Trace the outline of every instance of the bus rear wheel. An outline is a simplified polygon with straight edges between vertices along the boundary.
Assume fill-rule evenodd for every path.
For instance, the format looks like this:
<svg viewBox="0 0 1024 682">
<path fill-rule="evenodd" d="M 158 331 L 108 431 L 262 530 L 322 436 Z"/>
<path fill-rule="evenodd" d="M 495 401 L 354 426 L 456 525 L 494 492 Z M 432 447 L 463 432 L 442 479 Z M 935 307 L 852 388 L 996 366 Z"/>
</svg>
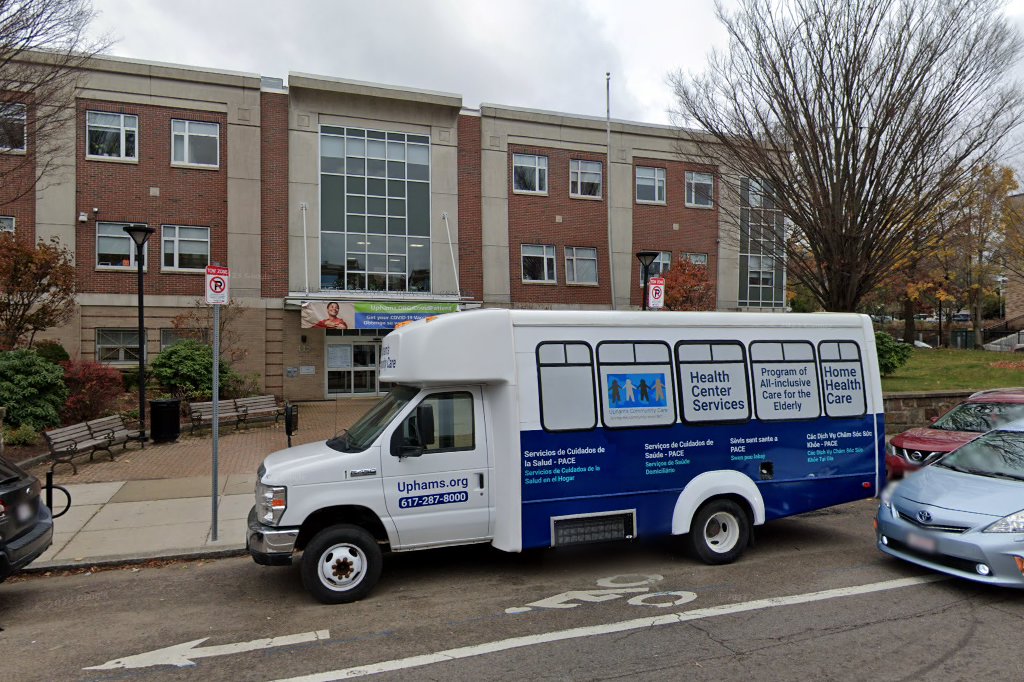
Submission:
<svg viewBox="0 0 1024 682">
<path fill-rule="evenodd" d="M 699 509 L 692 522 L 689 535 L 691 547 L 695 555 L 703 562 L 711 565 L 728 564 L 739 558 L 749 543 L 751 532 L 750 519 L 740 505 L 730 499 L 718 499 L 706 503 Z"/>
</svg>

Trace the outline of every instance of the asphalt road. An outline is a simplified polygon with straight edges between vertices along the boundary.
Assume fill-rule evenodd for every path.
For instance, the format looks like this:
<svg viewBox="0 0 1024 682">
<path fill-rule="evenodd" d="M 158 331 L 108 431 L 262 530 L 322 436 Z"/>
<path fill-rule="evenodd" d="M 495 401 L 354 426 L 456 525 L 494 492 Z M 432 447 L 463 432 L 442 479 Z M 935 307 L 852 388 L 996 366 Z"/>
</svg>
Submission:
<svg viewBox="0 0 1024 682">
<path fill-rule="evenodd" d="M 671 542 L 637 543 L 510 555 L 483 546 L 388 556 L 380 584 L 368 599 L 355 604 L 329 607 L 314 603 L 301 588 L 297 569 L 260 567 L 246 557 L 104 571 L 86 575 L 28 576 L 0 586 L 0 669 L 4 680 L 333 680 L 365 674 L 380 680 L 795 680 L 1023 680 L 1024 668 L 1020 648 L 1024 618 L 1024 591 L 1000 590 L 939 576 L 885 557 L 873 547 L 870 500 L 769 524 L 757 530 L 757 542 L 736 565 L 709 567 L 690 559 Z"/>
</svg>

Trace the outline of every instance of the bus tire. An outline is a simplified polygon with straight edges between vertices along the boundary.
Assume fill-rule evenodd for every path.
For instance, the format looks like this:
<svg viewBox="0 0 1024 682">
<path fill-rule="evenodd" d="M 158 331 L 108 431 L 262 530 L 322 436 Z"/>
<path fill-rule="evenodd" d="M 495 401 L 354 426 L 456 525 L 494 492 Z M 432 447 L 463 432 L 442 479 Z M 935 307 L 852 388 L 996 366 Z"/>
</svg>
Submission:
<svg viewBox="0 0 1024 682">
<path fill-rule="evenodd" d="M 751 525 L 747 513 L 734 501 L 727 499 L 716 499 L 708 502 L 699 508 L 692 521 L 689 535 L 692 551 L 704 563 L 712 565 L 726 564 L 737 560 L 748 545 L 751 534 Z"/>
<path fill-rule="evenodd" d="M 301 560 L 300 570 L 304 587 L 318 601 L 325 604 L 339 604 L 357 601 L 368 595 L 379 579 L 383 561 L 382 553 L 375 538 L 363 528 L 353 525 L 341 524 L 328 527 L 316 534 L 304 549 Z"/>
</svg>

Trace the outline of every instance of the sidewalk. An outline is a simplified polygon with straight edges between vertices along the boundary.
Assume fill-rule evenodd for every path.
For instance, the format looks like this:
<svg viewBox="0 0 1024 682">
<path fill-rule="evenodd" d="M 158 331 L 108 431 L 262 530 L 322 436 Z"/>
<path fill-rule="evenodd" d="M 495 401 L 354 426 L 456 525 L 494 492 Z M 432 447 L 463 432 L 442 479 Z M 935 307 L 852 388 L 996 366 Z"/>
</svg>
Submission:
<svg viewBox="0 0 1024 682">
<path fill-rule="evenodd" d="M 132 445 L 125 452 L 115 451 L 115 462 L 100 453 L 94 461 L 77 458 L 78 474 L 73 476 L 68 465 L 57 465 L 53 483 L 66 487 L 73 497 L 70 511 L 55 520 L 54 544 L 28 568 L 29 573 L 78 567 L 145 560 L 244 553 L 246 517 L 253 504 L 257 467 L 268 454 L 288 446 L 282 420 L 278 425 L 254 426 L 236 432 L 232 427 L 222 428 L 218 448 L 218 541 L 211 541 L 212 503 L 212 441 L 207 428 L 202 435 L 190 436 L 186 431 L 176 443 L 147 444 L 144 450 Z M 350 399 L 299 404 L 299 430 L 292 438 L 293 446 L 326 439 L 350 425 L 376 403 L 376 399 Z M 45 460 L 26 467 L 43 482 L 50 462 Z M 53 504 L 58 512 L 64 505 L 64 495 L 55 490 Z"/>
</svg>

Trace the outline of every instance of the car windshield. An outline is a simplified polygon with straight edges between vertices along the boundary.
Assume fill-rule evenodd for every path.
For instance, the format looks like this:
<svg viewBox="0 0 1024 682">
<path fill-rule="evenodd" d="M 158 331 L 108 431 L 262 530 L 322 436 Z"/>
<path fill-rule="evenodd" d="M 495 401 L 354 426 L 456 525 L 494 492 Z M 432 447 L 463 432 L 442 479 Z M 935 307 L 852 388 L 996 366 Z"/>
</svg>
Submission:
<svg viewBox="0 0 1024 682">
<path fill-rule="evenodd" d="M 1024 403 L 995 403 L 973 402 L 960 404 L 944 415 L 933 424 L 932 428 L 950 431 L 977 432 L 985 432 L 1020 419 L 1024 419 Z"/>
<path fill-rule="evenodd" d="M 388 394 L 349 429 L 342 434 L 327 441 L 328 447 L 343 452 L 361 452 L 371 445 L 399 411 L 418 393 L 418 389 L 408 386 L 396 385 Z"/>
<path fill-rule="evenodd" d="M 1024 432 L 1008 431 L 993 431 L 955 450 L 936 462 L 936 466 L 973 474 L 998 478 L 1005 478 L 1024 481 Z"/>
</svg>

